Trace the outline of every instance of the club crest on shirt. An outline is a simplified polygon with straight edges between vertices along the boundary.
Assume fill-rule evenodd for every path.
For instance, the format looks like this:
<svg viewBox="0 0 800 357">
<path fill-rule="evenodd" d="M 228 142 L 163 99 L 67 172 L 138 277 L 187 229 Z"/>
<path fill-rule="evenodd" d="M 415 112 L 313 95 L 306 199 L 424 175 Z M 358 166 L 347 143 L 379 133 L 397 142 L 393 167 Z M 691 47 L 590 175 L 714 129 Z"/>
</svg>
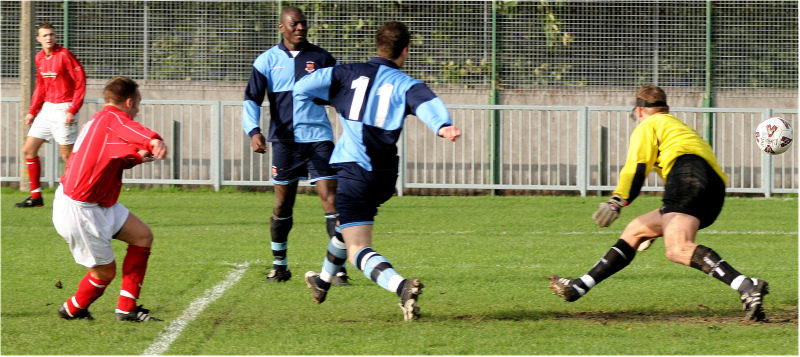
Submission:
<svg viewBox="0 0 800 357">
<path fill-rule="evenodd" d="M 311 61 L 306 61 L 305 66 L 305 68 L 306 72 L 310 74 L 311 73 L 315 71 L 315 63 Z"/>
</svg>

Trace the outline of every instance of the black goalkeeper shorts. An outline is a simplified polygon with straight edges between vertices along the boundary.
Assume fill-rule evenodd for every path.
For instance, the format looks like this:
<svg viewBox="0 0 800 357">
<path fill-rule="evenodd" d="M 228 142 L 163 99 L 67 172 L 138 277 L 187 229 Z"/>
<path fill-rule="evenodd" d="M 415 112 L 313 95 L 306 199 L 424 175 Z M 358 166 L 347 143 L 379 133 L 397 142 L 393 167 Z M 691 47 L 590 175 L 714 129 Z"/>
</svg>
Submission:
<svg viewBox="0 0 800 357">
<path fill-rule="evenodd" d="M 712 167 L 701 157 L 689 154 L 680 156 L 676 161 L 666 180 L 665 191 L 662 201 L 664 205 L 659 209 L 662 214 L 673 212 L 684 213 L 700 219 L 700 229 L 707 227 L 715 221 L 721 211 L 725 196 L 725 186 L 723 181 Z"/>
</svg>

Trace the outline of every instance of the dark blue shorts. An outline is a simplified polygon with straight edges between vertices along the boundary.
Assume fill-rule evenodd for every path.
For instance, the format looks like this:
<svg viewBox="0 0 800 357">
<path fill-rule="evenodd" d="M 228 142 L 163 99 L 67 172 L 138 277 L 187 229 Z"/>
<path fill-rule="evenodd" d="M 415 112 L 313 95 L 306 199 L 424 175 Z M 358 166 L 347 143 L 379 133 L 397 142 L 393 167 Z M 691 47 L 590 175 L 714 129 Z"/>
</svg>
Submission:
<svg viewBox="0 0 800 357">
<path fill-rule="evenodd" d="M 700 219 L 700 230 L 712 224 L 721 212 L 725 197 L 725 186 L 723 181 L 712 167 L 701 157 L 694 155 L 682 155 L 677 159 L 666 180 L 663 198 L 663 205 L 660 210 L 662 214 L 672 212 L 684 213 Z"/>
<path fill-rule="evenodd" d="M 311 183 L 321 180 L 332 179 L 336 178 L 335 169 L 328 163 L 335 145 L 330 141 L 321 141 L 323 142 L 301 143 L 292 143 L 272 142 L 272 179 L 275 184 L 283 185 L 287 185 L 295 181 L 309 179 Z"/>
<path fill-rule="evenodd" d="M 395 191 L 395 186 L 398 175 L 397 169 L 368 171 L 355 163 L 345 163 L 337 165 L 339 169 L 337 173 L 338 177 L 336 199 L 336 206 L 339 217 L 340 227 L 344 228 L 352 226 L 365 225 L 372 225 L 379 206 L 391 198 Z"/>
</svg>

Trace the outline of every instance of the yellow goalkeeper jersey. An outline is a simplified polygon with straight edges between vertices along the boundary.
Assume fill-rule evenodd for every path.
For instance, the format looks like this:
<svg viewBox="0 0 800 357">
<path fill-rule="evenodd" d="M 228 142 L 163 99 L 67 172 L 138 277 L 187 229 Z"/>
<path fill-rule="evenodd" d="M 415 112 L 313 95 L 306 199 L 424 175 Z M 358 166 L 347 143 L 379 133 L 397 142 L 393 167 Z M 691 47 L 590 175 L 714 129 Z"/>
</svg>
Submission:
<svg viewBox="0 0 800 357">
<path fill-rule="evenodd" d="M 648 117 L 638 124 L 631 134 L 629 147 L 626 162 L 619 175 L 619 183 L 613 193 L 628 201 L 637 196 L 646 177 L 654 169 L 665 180 L 678 157 L 682 155 L 693 154 L 702 158 L 713 168 L 727 186 L 727 176 L 721 169 L 709 144 L 692 128 L 671 114 L 656 114 Z"/>
</svg>

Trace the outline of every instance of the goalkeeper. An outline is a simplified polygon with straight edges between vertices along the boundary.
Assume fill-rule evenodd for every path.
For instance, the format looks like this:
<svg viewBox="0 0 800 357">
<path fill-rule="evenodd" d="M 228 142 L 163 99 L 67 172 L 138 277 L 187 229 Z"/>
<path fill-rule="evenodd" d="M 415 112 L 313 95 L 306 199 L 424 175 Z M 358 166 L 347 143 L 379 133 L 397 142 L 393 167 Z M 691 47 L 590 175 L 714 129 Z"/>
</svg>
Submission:
<svg viewBox="0 0 800 357">
<path fill-rule="evenodd" d="M 710 146 L 690 127 L 674 116 L 670 115 L 666 95 L 662 89 L 654 85 L 645 85 L 638 90 L 634 112 L 639 123 L 632 133 L 626 162 L 620 173 L 618 186 L 609 200 L 600 204 L 592 219 L 601 227 L 608 227 L 619 215 L 620 211 L 638 196 L 645 179 L 651 170 L 656 170 L 666 182 L 662 207 L 644 214 L 629 222 L 620 238 L 594 267 L 586 274 L 577 279 L 564 278 L 554 275 L 550 277 L 550 286 L 554 293 L 569 301 L 577 300 L 597 284 L 627 266 L 633 259 L 637 250 L 645 251 L 653 239 L 663 236 L 667 258 L 674 262 L 692 267 L 712 276 L 739 292 L 747 319 L 756 321 L 765 319 L 762 307 L 763 298 L 768 292 L 768 282 L 742 275 L 710 248 L 694 243 L 697 230 L 710 226 L 715 221 L 723 206 L 727 178 L 720 168 Z"/>
</svg>

